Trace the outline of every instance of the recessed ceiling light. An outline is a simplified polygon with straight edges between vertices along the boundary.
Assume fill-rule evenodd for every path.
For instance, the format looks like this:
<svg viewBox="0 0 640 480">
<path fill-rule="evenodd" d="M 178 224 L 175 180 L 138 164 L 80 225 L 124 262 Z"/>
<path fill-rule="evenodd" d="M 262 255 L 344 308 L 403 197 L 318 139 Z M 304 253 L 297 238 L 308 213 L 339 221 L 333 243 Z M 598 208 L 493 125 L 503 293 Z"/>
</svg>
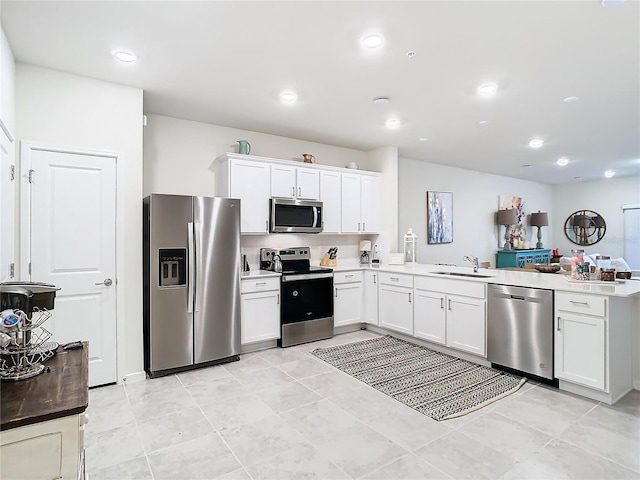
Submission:
<svg viewBox="0 0 640 480">
<path fill-rule="evenodd" d="M 568 103 L 572 103 L 576 102 L 580 100 L 580 98 L 576 96 L 570 96 L 563 99 L 563 102 Z"/>
<path fill-rule="evenodd" d="M 366 47 L 369 48 L 376 48 L 382 45 L 383 41 L 383 40 L 382 36 L 375 34 L 371 34 L 365 36 L 361 38 L 361 44 Z"/>
<path fill-rule="evenodd" d="M 523 164 L 522 167 L 525 168 L 532 168 L 532 165 L 530 164 Z"/>
<path fill-rule="evenodd" d="M 623 3 L 625 3 L 626 0 L 602 0 L 600 4 L 604 7 L 611 7 L 619 5 Z"/>
<path fill-rule="evenodd" d="M 374 105 L 381 106 L 387 105 L 389 102 L 389 98 L 387 97 L 376 97 L 378 98 L 374 98 L 373 103 Z"/>
<path fill-rule="evenodd" d="M 405 53 L 408 58 L 413 58 L 416 54 L 416 52 L 414 51 L 409 51 Z"/>
<path fill-rule="evenodd" d="M 611 170 L 608 170 L 604 172 L 604 176 L 607 178 L 612 178 L 615 174 L 615 172 Z"/>
<path fill-rule="evenodd" d="M 428 138 L 426 137 L 422 137 L 418 139 L 420 140 L 418 141 L 423 142 L 428 141 Z"/>
<path fill-rule="evenodd" d="M 532 139 L 529 143 L 529 146 L 532 148 L 539 148 L 544 144 L 544 140 L 539 138 L 534 138 L 536 139 Z"/>
<path fill-rule="evenodd" d="M 125 63 L 133 63 L 137 60 L 137 56 L 134 53 L 127 51 L 122 50 L 118 50 L 113 52 L 114 57 L 118 60 Z"/>
<path fill-rule="evenodd" d="M 490 122 L 487 120 L 483 120 L 478 122 L 480 126 L 481 125 L 486 125 Z"/>
<path fill-rule="evenodd" d="M 490 83 L 486 83 L 481 85 L 477 88 L 477 92 L 480 94 L 485 95 L 490 95 L 495 93 L 498 89 L 498 84 L 492 82 Z"/>
<path fill-rule="evenodd" d="M 292 103 L 296 101 L 298 97 L 296 93 L 291 91 L 285 91 L 280 93 L 280 100 L 286 103 Z"/>
<path fill-rule="evenodd" d="M 569 163 L 569 159 L 565 157 L 562 157 L 557 160 L 557 164 L 560 166 L 565 166 Z"/>
<path fill-rule="evenodd" d="M 386 119 L 385 125 L 390 128 L 394 128 L 399 126 L 400 125 L 400 121 L 396 118 L 391 118 L 387 120 Z"/>
</svg>

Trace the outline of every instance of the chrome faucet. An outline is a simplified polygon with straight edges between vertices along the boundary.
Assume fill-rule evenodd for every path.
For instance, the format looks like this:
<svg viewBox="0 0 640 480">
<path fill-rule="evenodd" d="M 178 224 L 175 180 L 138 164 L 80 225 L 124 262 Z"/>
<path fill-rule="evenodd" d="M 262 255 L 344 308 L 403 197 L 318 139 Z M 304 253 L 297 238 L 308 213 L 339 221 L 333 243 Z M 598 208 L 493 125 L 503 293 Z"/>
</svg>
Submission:
<svg viewBox="0 0 640 480">
<path fill-rule="evenodd" d="M 478 257 L 470 256 L 464 256 L 463 259 L 464 261 L 468 261 L 469 262 L 473 265 L 473 269 L 474 273 L 477 273 L 478 271 L 479 266 Z"/>
</svg>

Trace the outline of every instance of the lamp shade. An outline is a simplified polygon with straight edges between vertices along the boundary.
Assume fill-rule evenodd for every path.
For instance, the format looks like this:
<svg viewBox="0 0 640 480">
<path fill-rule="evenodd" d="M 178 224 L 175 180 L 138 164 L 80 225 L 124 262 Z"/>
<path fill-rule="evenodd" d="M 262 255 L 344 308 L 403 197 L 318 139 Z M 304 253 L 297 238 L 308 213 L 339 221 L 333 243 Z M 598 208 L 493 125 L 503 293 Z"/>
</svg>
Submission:
<svg viewBox="0 0 640 480">
<path fill-rule="evenodd" d="M 497 224 L 506 226 L 516 224 L 517 222 L 517 215 L 515 209 L 512 208 L 510 209 L 499 210 L 497 213 Z"/>
<path fill-rule="evenodd" d="M 359 251 L 363 252 L 366 251 L 371 251 L 371 241 L 369 240 L 361 240 L 359 243 Z"/>
<path fill-rule="evenodd" d="M 530 219 L 530 225 L 539 227 L 548 226 L 549 224 L 548 219 L 548 215 L 546 212 L 542 212 L 538 211 L 537 213 L 532 213 Z"/>
</svg>

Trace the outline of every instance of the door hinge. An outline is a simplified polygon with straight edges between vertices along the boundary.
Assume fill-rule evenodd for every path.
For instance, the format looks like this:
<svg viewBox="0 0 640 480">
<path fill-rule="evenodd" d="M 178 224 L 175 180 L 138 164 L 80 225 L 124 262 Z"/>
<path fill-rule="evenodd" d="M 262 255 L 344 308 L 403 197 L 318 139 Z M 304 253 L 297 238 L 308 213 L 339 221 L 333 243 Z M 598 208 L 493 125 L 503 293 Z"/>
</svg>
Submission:
<svg viewBox="0 0 640 480">
<path fill-rule="evenodd" d="M 11 165 L 10 168 L 10 179 L 12 182 L 15 178 L 15 165 Z"/>
<path fill-rule="evenodd" d="M 9 268 L 9 274 L 10 278 L 14 278 L 15 274 L 15 265 L 14 263 L 10 263 Z"/>
<path fill-rule="evenodd" d="M 29 183 L 33 183 L 33 173 L 35 173 L 35 170 L 31 169 L 29 169 L 28 174 L 28 179 Z"/>
</svg>

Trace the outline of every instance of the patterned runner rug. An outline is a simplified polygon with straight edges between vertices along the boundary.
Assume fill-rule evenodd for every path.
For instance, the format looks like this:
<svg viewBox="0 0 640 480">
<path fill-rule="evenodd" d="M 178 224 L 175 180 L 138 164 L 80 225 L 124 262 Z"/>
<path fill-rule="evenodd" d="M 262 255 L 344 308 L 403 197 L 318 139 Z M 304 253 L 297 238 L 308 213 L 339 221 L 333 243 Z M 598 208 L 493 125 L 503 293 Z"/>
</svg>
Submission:
<svg viewBox="0 0 640 480">
<path fill-rule="evenodd" d="M 517 391 L 527 379 L 466 361 L 389 336 L 384 336 L 363 341 L 331 347 L 314 349 L 311 353 L 326 362 L 427 416 L 439 421 L 464 415 Z"/>
</svg>

